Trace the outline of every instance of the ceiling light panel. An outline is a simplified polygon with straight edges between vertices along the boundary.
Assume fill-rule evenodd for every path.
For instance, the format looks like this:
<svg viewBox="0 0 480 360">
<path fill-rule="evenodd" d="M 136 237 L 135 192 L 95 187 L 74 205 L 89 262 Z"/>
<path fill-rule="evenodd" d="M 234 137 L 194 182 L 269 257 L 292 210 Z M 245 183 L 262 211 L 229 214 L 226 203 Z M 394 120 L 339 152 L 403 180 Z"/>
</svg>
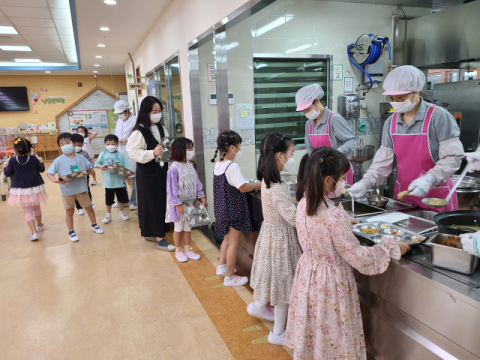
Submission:
<svg viewBox="0 0 480 360">
<path fill-rule="evenodd" d="M 10 26 L 1 26 L 0 24 L 0 34 L 18 34 L 14 27 Z"/>
<path fill-rule="evenodd" d="M 94 57 L 101 59 L 99 58 L 102 58 L 102 56 L 100 55 L 98 55 Z"/>
<path fill-rule="evenodd" d="M 101 27 L 100 30 L 103 31 L 108 31 L 111 30 L 107 27 Z"/>
<path fill-rule="evenodd" d="M 101 47 L 105 47 L 105 44 L 99 44 L 96 46 Z"/>
<path fill-rule="evenodd" d="M 25 18 L 46 19 L 50 19 L 51 17 L 50 13 L 48 8 L 43 8 L 27 6 L 22 6 L 19 5 L 15 6 L 0 6 L 0 10 L 8 17 L 20 17 Z"/>
<path fill-rule="evenodd" d="M 26 46 L 4 46 L 0 45 L 0 49 L 4 51 L 32 51 L 32 49 L 30 47 Z"/>
<path fill-rule="evenodd" d="M 54 24 L 52 19 L 46 19 L 19 17 L 9 17 L 10 21 L 12 22 L 14 26 L 18 28 L 23 26 L 27 27 L 31 26 L 32 27 L 49 27 L 54 28 Z M 19 29 L 20 33 L 22 32 Z"/>
<path fill-rule="evenodd" d="M 45 73 L 49 74 L 50 73 L 52 72 L 50 71 L 45 71 Z"/>
<path fill-rule="evenodd" d="M 42 61 L 39 59 L 35 59 L 29 58 L 31 59 L 12 59 L 16 62 L 31 63 L 39 63 Z"/>
<path fill-rule="evenodd" d="M 115 5 L 117 4 L 116 0 L 104 0 L 104 3 L 108 5 Z"/>
</svg>

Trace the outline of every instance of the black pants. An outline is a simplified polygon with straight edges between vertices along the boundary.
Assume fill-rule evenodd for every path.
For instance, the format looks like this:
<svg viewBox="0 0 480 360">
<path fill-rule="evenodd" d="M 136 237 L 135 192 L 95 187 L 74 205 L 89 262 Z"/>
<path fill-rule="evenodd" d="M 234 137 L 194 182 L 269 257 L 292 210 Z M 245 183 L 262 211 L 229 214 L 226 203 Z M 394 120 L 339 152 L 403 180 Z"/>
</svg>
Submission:
<svg viewBox="0 0 480 360">
<path fill-rule="evenodd" d="M 118 203 L 120 203 L 124 204 L 129 202 L 128 193 L 127 194 L 127 189 L 128 188 L 125 187 L 121 188 L 105 188 L 105 193 L 106 205 L 109 206 L 113 205 L 115 201 L 115 195 L 116 195 Z"/>
<path fill-rule="evenodd" d="M 89 184 L 90 182 L 89 183 L 89 178 L 90 178 L 88 174 L 87 176 L 87 180 L 88 194 L 90 198 L 91 201 L 92 199 L 92 197 Z M 75 201 L 75 205 L 77 209 L 78 210 L 83 209 L 80 205 L 76 199 Z"/>
</svg>

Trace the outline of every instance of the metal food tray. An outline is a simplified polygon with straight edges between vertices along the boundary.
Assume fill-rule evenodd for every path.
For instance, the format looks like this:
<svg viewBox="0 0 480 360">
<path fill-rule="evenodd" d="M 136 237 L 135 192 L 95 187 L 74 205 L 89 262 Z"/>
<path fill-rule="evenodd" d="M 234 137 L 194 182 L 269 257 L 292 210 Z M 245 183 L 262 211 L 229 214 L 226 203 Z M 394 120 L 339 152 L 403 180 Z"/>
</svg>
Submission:
<svg viewBox="0 0 480 360">
<path fill-rule="evenodd" d="M 90 169 L 86 169 L 75 173 L 64 175 L 60 177 L 59 176 L 59 180 L 68 181 L 79 178 L 88 176 Z"/>
<path fill-rule="evenodd" d="M 406 243 L 410 246 L 416 246 L 426 241 L 428 239 L 423 236 L 410 231 L 403 228 L 390 223 L 384 222 L 372 222 L 368 223 L 364 223 L 353 225 L 352 229 L 354 233 L 366 238 L 374 242 L 375 243 L 379 243 L 380 241 L 376 235 L 392 235 L 400 237 L 402 241 Z M 375 234 L 366 234 L 361 231 L 367 229 L 372 229 L 380 231 Z M 421 240 L 416 242 L 410 240 L 413 238 L 421 238 Z M 395 235 L 391 233 L 396 232 Z"/>
<path fill-rule="evenodd" d="M 136 174 L 132 171 L 116 163 L 112 163 L 108 165 L 107 166 L 107 171 L 112 172 L 110 173 L 115 173 L 120 176 L 128 177 Z"/>
<path fill-rule="evenodd" d="M 181 203 L 184 209 L 184 218 L 188 224 L 191 228 L 198 227 L 211 224 L 211 220 L 208 214 L 207 210 L 203 205 L 201 201 L 197 199 L 193 200 L 186 200 Z"/>
<path fill-rule="evenodd" d="M 464 251 L 459 237 L 453 235 L 440 233 L 428 241 L 431 248 L 431 257 L 432 265 L 438 267 L 450 270 L 469 275 L 473 273 L 479 264 L 479 258 Z M 457 244 L 458 248 L 450 247 L 443 244 L 444 240 L 448 242 L 451 235 L 458 239 Z"/>
</svg>

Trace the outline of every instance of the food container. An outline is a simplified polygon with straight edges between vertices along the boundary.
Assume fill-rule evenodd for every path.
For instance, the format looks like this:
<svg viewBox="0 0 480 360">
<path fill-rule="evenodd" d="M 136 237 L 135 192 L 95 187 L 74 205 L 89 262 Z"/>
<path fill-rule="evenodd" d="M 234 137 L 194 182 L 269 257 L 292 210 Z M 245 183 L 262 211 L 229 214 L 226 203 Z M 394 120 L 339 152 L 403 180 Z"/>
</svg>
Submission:
<svg viewBox="0 0 480 360">
<path fill-rule="evenodd" d="M 59 177 L 59 180 L 68 181 L 78 178 L 89 176 L 88 175 L 90 171 L 89 169 L 88 169 L 77 172 Z"/>
<path fill-rule="evenodd" d="M 189 226 L 193 228 L 211 224 L 211 220 L 209 217 L 207 210 L 203 205 L 201 201 L 197 199 L 193 200 L 187 200 L 182 203 L 184 210 L 184 217 L 187 222 Z"/>
<path fill-rule="evenodd" d="M 378 235 L 382 236 L 385 235 L 393 236 L 397 236 L 399 240 L 404 242 L 410 246 L 416 246 L 420 244 L 426 240 L 426 237 L 423 236 L 410 231 L 390 223 L 386 222 L 373 222 L 369 223 L 365 223 L 357 224 L 352 227 L 354 233 L 358 235 L 366 238 L 374 242 L 378 242 L 381 240 Z"/>
<path fill-rule="evenodd" d="M 381 207 L 382 208 L 386 206 L 389 200 L 388 198 L 380 196 L 368 196 L 367 199 L 368 203 L 373 206 Z"/>
<path fill-rule="evenodd" d="M 460 241 L 456 242 L 458 248 L 443 245 L 445 241 L 448 242 L 451 235 L 447 234 L 438 234 L 430 241 L 431 249 L 431 259 L 433 266 L 443 268 L 465 274 L 472 274 L 478 266 L 479 258 L 470 254 L 464 250 Z"/>
</svg>

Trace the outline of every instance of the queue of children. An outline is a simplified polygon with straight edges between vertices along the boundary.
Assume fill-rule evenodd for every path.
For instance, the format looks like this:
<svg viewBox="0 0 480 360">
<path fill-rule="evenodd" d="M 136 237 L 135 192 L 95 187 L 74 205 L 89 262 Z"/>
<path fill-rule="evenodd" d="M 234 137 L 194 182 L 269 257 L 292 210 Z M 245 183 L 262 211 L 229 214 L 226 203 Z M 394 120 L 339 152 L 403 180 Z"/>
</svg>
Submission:
<svg viewBox="0 0 480 360">
<path fill-rule="evenodd" d="M 248 305 L 247 312 L 252 316 L 275 322 L 267 338 L 271 344 L 288 346 L 294 349 L 294 359 L 366 359 L 366 355 L 359 301 L 352 267 L 366 275 L 382 274 L 387 268 L 391 260 L 398 260 L 409 248 L 405 243 L 387 240 L 372 247 L 362 247 L 352 232 L 352 219 L 330 199 L 340 193 L 345 185 L 345 176 L 350 166 L 347 158 L 337 150 L 324 146 L 304 155 L 299 166 L 296 198 L 293 199 L 280 173 L 291 171 L 294 161 L 294 143 L 290 136 L 276 132 L 266 135 L 261 143 L 257 177 L 261 182 L 247 183 L 237 162 L 242 155 L 242 137 L 234 131 L 226 131 L 219 135 L 215 154 L 213 186 L 214 194 L 215 232 L 224 237 L 220 250 L 220 261 L 216 271 L 217 275 L 224 275 L 224 286 L 244 286 L 249 278 L 236 275 L 235 265 L 241 232 L 247 233 L 253 231 L 245 193 L 261 189 L 264 221 L 256 244 L 251 279 L 254 301 Z M 179 138 L 172 143 L 172 163 L 167 173 L 167 216 L 175 224 L 174 239 L 177 261 L 182 262 L 201 259 L 190 247 L 191 229 L 183 216 L 183 200 L 198 199 L 208 207 L 198 175 L 190 161 L 194 156 L 192 140 Z M 60 184 L 70 241 L 78 241 L 73 224 L 75 201 L 88 213 L 93 231 L 100 235 L 104 231 L 97 225 L 86 176 L 66 181 L 61 177 L 94 167 L 80 149 L 81 140 L 69 133 L 61 133 L 57 140 L 63 154 L 55 160 L 46 173 L 51 182 Z M 31 155 L 31 141 L 19 137 L 14 143 L 15 157 L 10 160 L 4 174 L 12 177 L 9 204 L 23 207 L 25 218 L 32 232 L 31 240 L 37 240 L 39 231 L 43 231 L 40 203 L 46 201 L 45 185 L 40 175 L 45 169 L 43 161 Z M 128 161 L 118 149 L 119 138 L 113 134 L 105 137 L 106 150 L 101 153 L 94 166 L 102 170 L 107 212 L 103 221 L 106 225 L 112 220 L 111 209 L 116 195 L 121 221 L 130 219 L 123 212 L 123 205 L 129 201 L 124 178 L 106 171 L 106 166 L 114 162 L 128 168 Z"/>
</svg>

